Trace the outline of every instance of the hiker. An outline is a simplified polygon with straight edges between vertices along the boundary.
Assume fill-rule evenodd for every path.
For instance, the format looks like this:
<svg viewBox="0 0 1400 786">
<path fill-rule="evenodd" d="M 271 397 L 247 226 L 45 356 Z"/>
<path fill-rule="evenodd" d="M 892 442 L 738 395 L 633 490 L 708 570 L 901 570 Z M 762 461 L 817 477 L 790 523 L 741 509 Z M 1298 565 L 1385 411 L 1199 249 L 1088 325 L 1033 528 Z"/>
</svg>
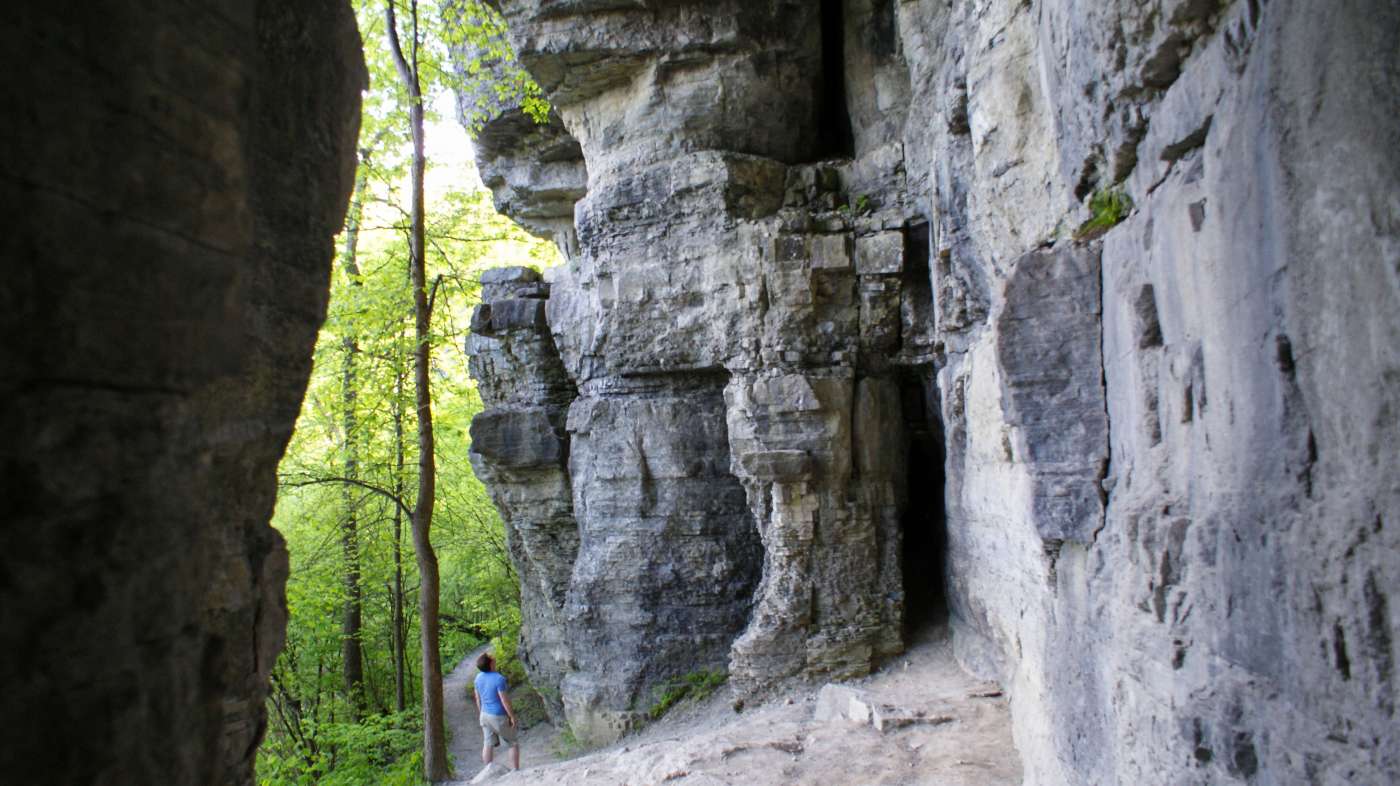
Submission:
<svg viewBox="0 0 1400 786">
<path fill-rule="evenodd" d="M 480 714 L 479 718 L 483 731 L 482 762 L 489 765 L 493 760 L 493 750 L 503 738 L 511 747 L 511 766 L 518 771 L 520 767 L 520 750 L 518 740 L 518 730 L 515 715 L 507 694 L 508 684 L 504 676 L 495 671 L 495 661 L 488 653 L 482 653 L 475 662 L 479 673 L 476 677 L 474 697 Z"/>
</svg>

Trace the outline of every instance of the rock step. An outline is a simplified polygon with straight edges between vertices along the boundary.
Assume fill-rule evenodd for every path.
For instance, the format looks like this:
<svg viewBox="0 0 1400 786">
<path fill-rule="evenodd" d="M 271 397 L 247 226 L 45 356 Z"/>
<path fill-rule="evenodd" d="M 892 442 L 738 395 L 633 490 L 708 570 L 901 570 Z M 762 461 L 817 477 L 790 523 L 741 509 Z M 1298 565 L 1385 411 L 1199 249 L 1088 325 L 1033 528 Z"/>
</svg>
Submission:
<svg viewBox="0 0 1400 786">
<path fill-rule="evenodd" d="M 827 684 L 819 691 L 814 716 L 818 722 L 844 721 L 861 725 L 871 725 L 880 733 L 917 724 L 936 725 L 951 723 L 957 720 L 951 709 L 945 705 L 918 707 L 900 706 L 882 701 L 870 692 L 839 684 Z"/>
</svg>

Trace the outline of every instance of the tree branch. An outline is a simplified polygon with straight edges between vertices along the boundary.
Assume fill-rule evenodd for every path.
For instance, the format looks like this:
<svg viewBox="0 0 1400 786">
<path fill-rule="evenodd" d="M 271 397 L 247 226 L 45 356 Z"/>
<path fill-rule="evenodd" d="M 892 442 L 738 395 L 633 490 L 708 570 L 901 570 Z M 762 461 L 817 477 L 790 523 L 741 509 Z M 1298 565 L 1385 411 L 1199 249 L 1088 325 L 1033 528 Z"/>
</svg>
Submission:
<svg viewBox="0 0 1400 786">
<path fill-rule="evenodd" d="M 435 279 L 429 294 L 427 309 L 430 315 L 433 311 L 435 299 L 439 286 L 444 278 L 440 273 Z"/>
<path fill-rule="evenodd" d="M 394 0 L 386 0 L 385 14 L 388 36 L 392 57 L 400 77 L 414 102 L 421 100 L 421 95 L 416 75 L 411 69 L 405 57 L 400 43 L 394 7 Z"/>
<path fill-rule="evenodd" d="M 310 486 L 340 483 L 358 486 L 384 497 L 392 502 L 407 516 L 411 518 L 413 514 L 412 510 L 405 502 L 392 492 L 376 485 L 357 479 L 335 476 L 327 476 L 323 477 L 308 477 L 298 480 L 284 479 L 280 481 L 281 485 L 291 488 L 298 488 Z"/>
</svg>

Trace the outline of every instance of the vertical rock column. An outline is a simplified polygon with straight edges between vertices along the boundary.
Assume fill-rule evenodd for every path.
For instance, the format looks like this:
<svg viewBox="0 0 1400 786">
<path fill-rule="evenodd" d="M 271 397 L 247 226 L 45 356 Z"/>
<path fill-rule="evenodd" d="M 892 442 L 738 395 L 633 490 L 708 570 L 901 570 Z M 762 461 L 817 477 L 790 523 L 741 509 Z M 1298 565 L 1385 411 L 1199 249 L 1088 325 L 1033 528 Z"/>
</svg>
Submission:
<svg viewBox="0 0 1400 786">
<path fill-rule="evenodd" d="M 661 684 L 674 677 L 703 669 L 722 668 L 733 640 L 747 616 L 761 558 L 742 487 L 731 474 L 721 375 L 700 374 L 637 380 L 607 380 L 608 394 L 584 392 L 570 409 L 568 427 L 574 444 L 570 464 L 581 543 L 568 598 L 567 631 L 577 668 L 564 682 L 563 696 L 570 725 L 581 739 L 610 740 L 628 728 L 657 701 Z"/>
<path fill-rule="evenodd" d="M 757 293 L 739 271 L 748 251 L 736 238 L 742 219 L 770 213 L 782 202 L 783 165 L 743 154 L 803 155 L 817 137 L 810 121 L 814 94 L 805 80 L 816 58 L 815 13 L 789 4 L 663 4 L 646 10 L 617 5 L 604 12 L 503 3 L 522 62 L 538 78 L 587 162 L 588 189 L 574 211 L 577 240 L 568 268 L 555 272 L 547 313 L 564 365 L 581 393 L 569 410 L 570 474 L 580 541 L 565 608 L 575 669 L 561 686 L 567 718 L 581 739 L 610 740 L 649 708 L 665 681 L 698 669 L 724 668 L 734 639 L 746 625 L 763 558 L 748 499 L 734 471 L 725 395 L 736 345 L 753 334 L 735 300 L 741 290 Z M 496 193 L 539 180 L 532 175 L 508 176 Z"/>
<path fill-rule="evenodd" d="M 732 362 L 739 368 L 726 393 L 736 472 L 744 481 L 765 548 L 764 577 L 748 627 L 735 645 L 731 669 L 739 683 L 751 689 L 795 673 L 851 676 L 868 672 L 876 657 L 902 650 L 903 593 L 899 559 L 905 449 L 897 388 L 888 374 L 888 363 L 865 358 L 860 346 L 875 341 L 887 318 L 871 318 L 856 290 L 875 283 L 862 276 L 852 251 L 855 226 L 829 203 L 839 173 L 828 167 L 795 167 L 790 172 L 785 203 L 776 223 L 763 227 L 770 239 L 750 250 L 761 306 L 751 325 L 754 353 L 739 353 Z M 898 288 L 880 306 L 898 329 Z M 898 270 L 903 247 L 887 263 Z"/>
<path fill-rule="evenodd" d="M 483 302 L 474 312 L 468 346 L 471 373 L 478 382 L 485 410 L 472 421 L 470 457 L 477 474 L 489 490 L 505 524 L 508 549 L 521 581 L 522 628 L 518 646 L 521 657 L 555 721 L 564 717 L 559 694 L 560 683 L 573 666 L 570 644 L 565 637 L 564 607 L 579 542 L 568 471 L 569 441 L 564 429 L 567 408 L 577 394 L 562 365 L 543 316 L 549 287 L 535 270 L 505 267 L 482 274 Z"/>
<path fill-rule="evenodd" d="M 564 367 L 580 392 L 569 413 L 569 474 L 581 540 L 565 605 L 574 671 L 562 684 L 566 714 L 581 736 L 607 740 L 648 707 L 658 684 L 695 668 L 729 666 L 735 682 L 748 690 L 797 673 L 852 676 L 902 648 L 901 517 L 908 500 L 899 376 L 909 370 L 926 379 L 936 355 L 930 340 L 927 236 L 916 208 L 897 190 L 904 178 L 898 143 L 878 130 L 899 122 L 888 103 L 904 93 L 890 9 L 866 2 L 851 7 L 859 26 L 846 31 L 841 4 L 682 2 L 586 11 L 504 2 L 521 63 L 540 81 L 585 160 L 588 184 L 574 208 L 575 235 L 563 235 L 570 264 L 552 273 L 547 318 Z M 560 166 L 545 133 L 510 136 L 505 123 L 485 154 L 499 205 L 535 226 L 531 205 L 547 201 Z M 853 152 L 835 143 L 847 129 L 842 48 L 872 37 L 882 43 L 877 57 L 852 59 L 882 84 L 879 98 L 863 82 L 855 85 L 861 116 L 858 160 L 817 161 Z M 535 164 L 520 147 L 539 139 Z"/>
</svg>

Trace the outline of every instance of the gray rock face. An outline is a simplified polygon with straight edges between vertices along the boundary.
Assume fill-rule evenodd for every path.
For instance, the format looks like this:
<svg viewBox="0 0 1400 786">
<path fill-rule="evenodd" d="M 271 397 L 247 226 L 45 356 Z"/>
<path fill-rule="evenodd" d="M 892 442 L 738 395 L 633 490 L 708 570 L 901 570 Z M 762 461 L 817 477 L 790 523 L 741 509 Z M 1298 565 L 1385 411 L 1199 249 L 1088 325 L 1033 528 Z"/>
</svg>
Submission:
<svg viewBox="0 0 1400 786">
<path fill-rule="evenodd" d="M 265 728 L 266 682 L 284 636 L 287 557 L 280 537 L 270 528 L 276 468 L 298 413 L 328 292 L 332 245 L 351 190 L 361 90 L 367 80 L 349 4 L 316 0 L 303 3 L 115 3 L 88 5 L 26 3 L 14 8 L 0 36 L 0 92 L 7 106 L 0 155 L 0 202 L 7 218 L 0 242 L 5 271 L 0 307 L 0 521 L 0 711 L 5 719 L 0 769 L 9 784 L 252 784 L 255 750 Z"/>
<path fill-rule="evenodd" d="M 575 666 L 565 636 L 564 606 L 579 545 L 579 532 L 573 511 L 571 481 L 566 466 L 570 446 L 564 429 L 568 407 L 577 394 L 559 359 L 544 320 L 497 318 L 497 305 L 523 304 L 500 309 L 501 314 L 531 312 L 530 303 L 541 309 L 550 290 L 537 272 L 521 267 L 483 273 L 483 304 L 474 312 L 470 342 L 471 368 L 488 411 L 475 418 L 471 427 L 473 468 L 487 486 L 505 522 L 509 549 L 521 581 L 522 630 L 518 650 L 536 684 L 555 689 L 540 691 L 554 717 L 562 718 L 562 703 L 556 687 Z"/>
<path fill-rule="evenodd" d="M 553 240 L 566 251 L 576 248 L 573 220 L 573 205 L 586 193 L 587 173 L 578 142 L 570 136 L 556 115 L 545 125 L 538 124 L 517 107 L 511 106 L 492 116 L 474 136 L 483 183 L 492 190 L 497 210 L 511 217 L 532 233 Z"/>
<path fill-rule="evenodd" d="M 1030 480 L 1031 518 L 1041 539 L 1052 547 L 1065 541 L 1090 545 L 1104 524 L 1104 491 L 1100 483 L 1107 471 L 1108 424 L 1102 377 L 1094 374 L 1102 368 L 1099 301 L 1100 269 L 1097 248 L 1062 247 L 1054 252 L 1032 251 L 1017 261 L 1010 270 L 1000 311 L 995 317 L 997 362 L 1002 376 L 1003 417 L 1009 428 L 1011 461 L 1023 464 Z"/>
<path fill-rule="evenodd" d="M 570 407 L 568 429 L 572 440 L 569 466 L 580 545 L 565 606 L 567 638 L 576 668 L 562 682 L 565 714 L 581 737 L 598 739 L 616 735 L 656 701 L 653 689 L 669 678 L 704 668 L 722 666 L 748 615 L 761 558 L 742 488 L 731 472 L 721 381 L 703 375 L 686 385 L 677 379 L 620 390 L 609 396 L 582 396 Z"/>
<path fill-rule="evenodd" d="M 906 503 L 904 393 L 911 388 L 919 420 L 929 415 L 934 349 L 927 224 L 900 202 L 877 210 L 846 192 L 849 163 L 784 164 L 823 151 L 815 114 L 823 98 L 819 15 L 805 4 L 735 5 L 736 26 L 698 26 L 695 10 L 659 9 L 678 29 L 649 23 L 647 52 L 611 63 L 615 35 L 575 17 L 557 29 L 575 37 L 536 50 L 522 40 L 521 61 L 541 69 L 557 49 L 593 50 L 598 79 L 622 79 L 613 69 L 659 69 L 664 77 L 628 89 L 560 88 L 555 104 L 589 160 L 589 190 L 575 208 L 578 247 L 569 268 L 555 273 L 546 302 L 550 334 L 529 318 L 502 323 L 500 313 L 525 307 L 489 291 L 471 344 L 487 404 L 473 458 L 495 494 L 522 494 L 544 504 L 568 483 L 579 551 L 549 559 L 573 567 L 563 599 L 547 614 L 528 614 L 526 641 L 549 639 L 558 650 L 535 680 L 560 688 L 562 709 L 577 733 L 596 740 L 613 737 L 648 707 L 658 684 L 697 668 L 729 665 L 736 683 L 754 688 L 797 673 L 862 674 L 882 655 L 900 651 L 904 608 L 900 522 Z M 499 479 L 520 459 L 499 446 L 502 416 L 520 423 L 511 434 L 542 430 L 518 420 L 539 403 L 532 393 L 496 395 L 558 362 L 578 393 L 567 412 L 567 476 Z M 609 102 L 624 101 L 638 117 L 663 98 L 684 94 L 678 112 L 637 127 L 616 125 Z M 716 86 L 757 71 L 776 81 L 748 80 L 719 105 L 712 102 Z M 517 531 L 530 503 L 516 498 L 500 506 Z M 676 41 L 704 33 L 709 49 Z M 586 131 L 594 120 L 615 126 L 603 134 Z M 517 558 L 538 559 L 525 544 Z"/>
<path fill-rule="evenodd" d="M 475 458 L 513 533 L 526 583 L 529 642 L 537 680 L 562 687 L 562 711 L 587 736 L 604 739 L 626 724 L 658 680 L 726 660 L 736 685 L 754 689 L 791 674 L 857 675 L 902 646 L 902 626 L 921 612 L 923 581 L 942 586 L 961 663 L 1008 688 L 1028 783 L 1382 783 L 1400 778 L 1395 722 L 1397 617 L 1400 424 L 1400 120 L 1394 115 L 1400 10 L 1381 0 L 1327 8 L 1294 0 L 1103 2 L 682 2 L 502 3 L 522 62 L 541 81 L 586 164 L 561 267 L 544 294 L 490 294 L 471 345 L 487 405 Z M 1091 194 L 1110 189 L 1133 200 L 1127 219 L 1094 237 L 1076 236 Z M 516 202 L 533 200 L 529 133 L 504 156 Z M 526 533 L 548 517 L 553 541 Z"/>
</svg>

